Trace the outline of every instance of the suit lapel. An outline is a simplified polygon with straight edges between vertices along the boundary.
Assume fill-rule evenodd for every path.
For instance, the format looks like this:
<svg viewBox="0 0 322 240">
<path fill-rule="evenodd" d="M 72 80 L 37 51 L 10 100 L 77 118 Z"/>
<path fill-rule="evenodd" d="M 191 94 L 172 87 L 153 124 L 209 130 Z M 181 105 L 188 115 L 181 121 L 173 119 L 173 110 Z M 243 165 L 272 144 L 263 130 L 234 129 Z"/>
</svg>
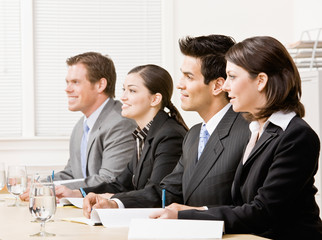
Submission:
<svg viewBox="0 0 322 240">
<path fill-rule="evenodd" d="M 145 141 L 143 149 L 140 158 L 136 164 L 134 170 L 134 176 L 133 183 L 136 187 L 137 186 L 139 178 L 141 174 L 143 163 L 149 159 L 146 158 L 149 151 L 150 151 L 151 145 L 155 136 L 156 136 L 158 131 L 162 128 L 162 126 L 166 121 L 168 119 L 168 115 L 163 111 L 159 111 L 157 115 L 154 118 Z"/>
<path fill-rule="evenodd" d="M 113 108 L 115 104 L 115 100 L 111 98 L 110 98 L 102 110 L 95 123 L 92 129 L 91 129 L 87 145 L 87 160 L 93 144 L 99 134 L 102 124 L 108 124 L 107 120 L 106 122 L 107 117 Z M 88 162 L 87 163 L 88 165 Z"/>
<path fill-rule="evenodd" d="M 219 158 L 221 154 L 224 149 L 224 147 L 222 143 L 222 139 L 228 136 L 231 128 L 238 114 L 236 113 L 230 108 L 224 116 L 210 137 L 199 160 L 195 167 L 194 171 L 190 171 L 192 172 L 191 176 L 189 180 L 189 184 L 186 185 L 185 197 L 185 201 L 187 201 L 193 192 L 200 184 L 207 175 L 214 165 Z M 197 144 L 196 148 L 198 148 L 199 137 L 196 137 Z M 198 134 L 200 132 L 200 128 L 199 130 Z"/>
<path fill-rule="evenodd" d="M 196 124 L 198 125 L 195 125 L 193 130 L 189 133 L 189 139 L 193 139 L 193 141 L 184 148 L 184 154 L 188 160 L 185 167 L 182 181 L 183 191 L 185 193 L 189 187 L 190 183 L 195 171 L 198 153 L 199 133 L 200 135 L 201 124 Z"/>
<path fill-rule="evenodd" d="M 273 125 L 275 124 L 270 123 L 269 124 L 266 129 L 262 134 L 256 143 L 249 156 L 244 165 L 245 167 L 251 163 L 254 159 L 268 143 L 278 135 L 278 133 L 277 133 L 280 129 L 280 127 Z"/>
<path fill-rule="evenodd" d="M 76 130 L 74 138 L 73 136 L 73 141 L 71 144 L 78 147 L 75 147 L 76 151 L 75 153 L 76 157 L 79 161 L 79 163 L 81 163 L 81 144 L 83 133 L 83 127 L 84 117 L 82 117 L 77 124 L 80 125 L 75 128 Z M 77 170 L 72 170 L 75 171 L 77 173 L 81 173 L 82 176 L 82 170 L 81 165 L 82 164 L 76 164 L 72 167 L 74 168 L 77 168 Z M 81 177 L 81 176 L 77 176 L 77 177 Z"/>
</svg>

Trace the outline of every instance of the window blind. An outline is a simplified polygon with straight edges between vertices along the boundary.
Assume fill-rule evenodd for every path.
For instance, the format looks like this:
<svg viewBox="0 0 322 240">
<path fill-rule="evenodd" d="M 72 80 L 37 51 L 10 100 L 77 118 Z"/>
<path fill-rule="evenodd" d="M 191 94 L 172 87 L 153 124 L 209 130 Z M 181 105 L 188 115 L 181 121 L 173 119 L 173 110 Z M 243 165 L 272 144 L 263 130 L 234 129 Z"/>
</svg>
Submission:
<svg viewBox="0 0 322 240">
<path fill-rule="evenodd" d="M 1 113 L 0 122 L 0 137 L 19 137 L 22 133 L 22 99 L 21 76 L 21 53 L 20 30 L 20 0 L 1 0 L 0 3 L 0 115 Z"/>
<path fill-rule="evenodd" d="M 36 136 L 69 136 L 74 125 L 82 114 L 68 111 L 66 95 L 64 91 L 65 87 L 65 76 L 67 72 L 65 61 L 70 56 L 89 51 L 96 51 L 110 56 L 114 61 L 117 73 L 116 98 L 120 98 L 122 91 L 122 84 L 128 71 L 138 65 L 150 63 L 161 65 L 161 0 L 119 0 L 115 1 L 101 0 L 82 1 L 78 0 L 60 0 L 52 1 L 34 0 L 34 41 L 35 63 L 35 105 Z"/>
</svg>

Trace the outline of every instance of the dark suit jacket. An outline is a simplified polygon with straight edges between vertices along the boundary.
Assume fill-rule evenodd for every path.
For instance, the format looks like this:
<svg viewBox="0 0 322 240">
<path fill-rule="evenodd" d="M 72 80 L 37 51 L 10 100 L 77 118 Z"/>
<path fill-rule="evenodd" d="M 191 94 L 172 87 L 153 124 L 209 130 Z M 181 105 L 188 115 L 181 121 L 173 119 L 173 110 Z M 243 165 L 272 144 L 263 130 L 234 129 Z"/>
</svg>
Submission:
<svg viewBox="0 0 322 240">
<path fill-rule="evenodd" d="M 123 171 L 130 160 L 128 156 L 134 153 L 133 145 L 134 141 L 132 134 L 136 126 L 135 122 L 132 120 L 121 116 L 121 103 L 111 98 L 110 98 L 102 110 L 93 127 L 90 133 L 87 146 L 87 177 L 84 181 L 66 184 L 64 184 L 70 188 L 75 189 L 82 187 L 94 186 L 99 184 L 104 181 L 109 182 L 115 181 L 116 177 Z M 80 149 L 83 132 L 83 124 L 84 118 L 82 117 L 74 127 L 70 140 L 70 145 L 69 149 L 70 157 L 64 170 L 55 174 L 55 180 L 64 180 L 84 178 L 81 167 Z"/>
<path fill-rule="evenodd" d="M 285 132 L 279 127 L 271 123 L 267 127 L 259 139 L 246 162 L 244 165 L 240 164 L 237 170 L 232 191 L 234 206 L 225 206 L 212 208 L 207 211 L 183 211 L 179 212 L 179 218 L 206 219 L 211 219 L 224 220 L 225 224 L 225 229 L 227 233 L 253 233 L 258 234 L 275 239 L 322 239 L 322 225 L 319 215 L 319 210 L 314 196 L 317 191 L 314 185 L 314 176 L 317 171 L 320 143 L 316 134 L 305 121 L 298 117 L 294 117 L 291 121 Z"/>
<path fill-rule="evenodd" d="M 163 111 L 159 111 L 153 121 L 145 141 L 144 147 L 139 162 L 137 159 L 137 152 L 133 155 L 132 159 L 123 172 L 117 177 L 115 182 L 109 183 L 103 183 L 95 187 L 84 188 L 85 193 L 91 192 L 100 193 L 114 193 L 125 192 L 133 190 L 142 189 L 148 185 L 155 184 L 159 184 L 163 177 L 170 173 L 176 165 L 181 155 L 182 147 L 182 142 L 186 132 L 183 126 L 178 123 L 175 119 L 171 118 Z"/>
<path fill-rule="evenodd" d="M 183 147 L 183 153 L 178 163 L 173 172 L 164 178 L 160 185 L 154 185 L 142 191 L 136 191 L 114 196 L 121 200 L 126 207 L 161 207 L 161 189 L 166 188 L 166 205 L 175 202 L 196 206 L 230 204 L 232 203 L 230 191 L 234 175 L 239 162 L 250 135 L 248 124 L 239 113 L 236 113 L 230 108 L 220 122 L 210 137 L 197 164 L 198 147 L 201 124 L 196 125 L 190 129 L 184 140 Z"/>
</svg>

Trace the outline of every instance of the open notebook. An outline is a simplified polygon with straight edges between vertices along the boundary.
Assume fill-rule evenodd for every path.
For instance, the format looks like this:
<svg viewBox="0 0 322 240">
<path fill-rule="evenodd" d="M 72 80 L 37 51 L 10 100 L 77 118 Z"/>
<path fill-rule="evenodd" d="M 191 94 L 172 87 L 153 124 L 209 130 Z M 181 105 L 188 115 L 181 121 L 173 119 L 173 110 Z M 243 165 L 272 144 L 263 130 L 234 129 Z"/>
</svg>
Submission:
<svg viewBox="0 0 322 240">
<path fill-rule="evenodd" d="M 91 225 L 102 225 L 105 227 L 129 227 L 130 223 L 132 219 L 148 219 L 150 214 L 155 211 L 161 208 L 128 208 L 126 209 L 93 209 L 91 215 L 90 220 L 84 217 L 76 218 L 64 218 L 61 220 L 86 224 Z"/>
<path fill-rule="evenodd" d="M 79 208 L 83 208 L 83 199 L 85 198 L 62 198 L 58 201 L 60 202 L 56 205 L 59 207 L 67 206 L 71 206 L 71 205 L 76 207 Z"/>
</svg>

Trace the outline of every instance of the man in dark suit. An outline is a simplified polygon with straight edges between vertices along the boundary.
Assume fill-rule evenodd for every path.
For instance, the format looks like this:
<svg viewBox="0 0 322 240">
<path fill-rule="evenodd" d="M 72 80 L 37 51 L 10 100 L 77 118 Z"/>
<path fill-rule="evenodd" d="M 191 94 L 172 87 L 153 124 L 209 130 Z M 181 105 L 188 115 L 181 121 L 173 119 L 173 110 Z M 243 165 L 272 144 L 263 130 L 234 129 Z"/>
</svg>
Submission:
<svg viewBox="0 0 322 240">
<path fill-rule="evenodd" d="M 224 55 L 229 48 L 234 45 L 234 41 L 229 37 L 218 35 L 212 35 L 193 38 L 187 37 L 179 41 L 181 52 L 185 55 L 181 70 L 183 75 L 177 87 L 181 92 L 181 106 L 184 111 L 196 111 L 205 122 L 193 126 L 187 134 L 183 143 L 183 154 L 173 172 L 164 178 L 160 184 L 141 190 L 115 194 L 110 201 L 92 193 L 84 199 L 84 215 L 88 217 L 92 207 L 103 208 L 132 207 L 161 207 L 161 190 L 166 189 L 166 205 L 176 202 L 184 205 L 177 204 L 172 206 L 181 210 L 191 208 L 189 205 L 201 208 L 205 206 L 212 206 L 232 203 L 230 191 L 235 172 L 249 137 L 248 125 L 241 115 L 232 111 L 227 94 L 221 90 L 226 78 L 226 61 Z M 201 153 L 202 145 L 199 141 L 200 132 L 205 126 L 209 139 Z"/>
</svg>

